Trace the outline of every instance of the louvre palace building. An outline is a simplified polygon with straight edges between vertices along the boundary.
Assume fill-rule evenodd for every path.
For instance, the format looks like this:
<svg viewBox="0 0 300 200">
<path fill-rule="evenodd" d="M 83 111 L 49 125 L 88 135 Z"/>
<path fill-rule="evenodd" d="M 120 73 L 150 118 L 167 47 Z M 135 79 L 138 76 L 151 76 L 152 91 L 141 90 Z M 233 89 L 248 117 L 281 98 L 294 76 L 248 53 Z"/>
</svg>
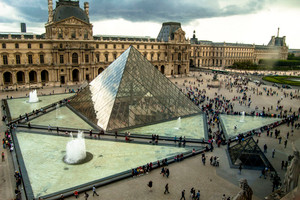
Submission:
<svg viewBox="0 0 300 200">
<path fill-rule="evenodd" d="M 217 43 L 209 41 L 204 41 L 196 39 L 195 32 L 192 39 L 186 38 L 185 33 L 179 22 L 169 22 L 163 23 L 157 38 L 144 37 L 124 36 L 93 35 L 93 26 L 90 21 L 89 16 L 89 3 L 84 2 L 84 9 L 80 8 L 79 1 L 63 0 L 58 0 L 54 9 L 52 0 L 48 0 L 48 21 L 45 25 L 45 33 L 40 35 L 26 32 L 26 24 L 21 24 L 22 29 L 20 33 L 16 33 L 0 32 L 0 90 L 5 91 L 27 88 L 39 88 L 45 86 L 56 86 L 81 84 L 87 81 L 91 81 L 107 67 L 130 46 L 134 47 L 145 57 L 162 73 L 167 76 L 185 75 L 189 74 L 190 66 L 197 67 L 218 67 L 222 68 L 231 65 L 235 62 L 244 61 L 251 61 L 256 63 L 261 59 L 287 59 L 288 52 L 288 48 L 285 42 L 285 37 L 273 36 L 268 45 L 241 44 L 235 43 Z"/>
</svg>

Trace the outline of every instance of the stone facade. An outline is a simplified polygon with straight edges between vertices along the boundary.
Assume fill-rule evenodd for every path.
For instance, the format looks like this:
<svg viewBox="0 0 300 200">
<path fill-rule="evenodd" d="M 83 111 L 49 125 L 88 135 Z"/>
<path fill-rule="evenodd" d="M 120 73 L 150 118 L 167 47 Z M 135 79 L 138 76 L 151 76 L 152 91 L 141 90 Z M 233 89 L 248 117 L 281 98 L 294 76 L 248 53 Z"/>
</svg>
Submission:
<svg viewBox="0 0 300 200">
<path fill-rule="evenodd" d="M 195 37 L 190 40 L 185 38 L 185 33 L 181 28 L 180 23 L 172 22 L 163 23 L 162 28 L 157 38 L 144 37 L 122 36 L 93 35 L 93 26 L 89 21 L 89 4 L 84 2 L 84 9 L 79 8 L 79 1 L 58 0 L 56 4 L 56 8 L 53 11 L 52 4 L 52 0 L 48 0 L 48 21 L 45 26 L 46 34 L 39 35 L 28 33 L 0 33 L 0 90 L 12 90 L 24 88 L 38 88 L 44 86 L 55 86 L 80 84 L 86 81 L 91 81 L 107 67 L 131 45 L 138 49 L 157 69 L 167 76 L 185 75 L 189 73 L 189 69 L 190 65 L 198 67 L 209 66 L 218 66 L 220 67 L 232 65 L 234 61 L 249 60 L 256 62 L 260 59 L 270 55 L 275 57 L 279 55 L 285 58 L 285 50 L 287 55 L 287 47 L 276 47 L 268 46 L 261 51 L 256 45 L 236 45 L 223 43 L 221 44 L 204 41 L 196 41 Z M 272 53 L 275 49 L 277 53 Z"/>
<path fill-rule="evenodd" d="M 195 36 L 195 31 L 193 37 L 191 40 L 191 66 L 198 67 L 224 67 L 231 66 L 235 62 L 250 61 L 254 63 L 258 63 L 262 59 L 279 59 L 286 60 L 288 56 L 288 48 L 285 42 L 285 37 L 273 36 L 272 37 L 268 45 L 263 45 L 231 43 L 216 43 L 209 41 L 199 41 Z"/>
</svg>

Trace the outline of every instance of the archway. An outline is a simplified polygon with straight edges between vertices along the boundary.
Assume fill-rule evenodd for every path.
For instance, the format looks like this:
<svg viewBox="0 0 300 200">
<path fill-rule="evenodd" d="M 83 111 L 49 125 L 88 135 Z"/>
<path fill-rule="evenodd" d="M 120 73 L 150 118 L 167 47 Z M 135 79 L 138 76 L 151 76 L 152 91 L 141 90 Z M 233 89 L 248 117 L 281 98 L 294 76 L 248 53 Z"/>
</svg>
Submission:
<svg viewBox="0 0 300 200">
<path fill-rule="evenodd" d="M 104 71 L 104 69 L 102 67 L 98 69 L 98 75 Z"/>
<path fill-rule="evenodd" d="M 25 82 L 25 76 L 24 72 L 20 71 L 19 72 L 18 71 L 16 75 L 17 79 L 17 83 L 20 84 L 24 84 Z"/>
<path fill-rule="evenodd" d="M 41 73 L 41 78 L 42 82 L 48 82 L 49 80 L 49 74 L 47 70 L 43 70 Z"/>
<path fill-rule="evenodd" d="M 36 83 L 37 81 L 37 73 L 34 71 L 30 71 L 29 74 L 29 82 L 32 83 Z"/>
<path fill-rule="evenodd" d="M 178 74 L 181 74 L 181 65 L 178 65 L 178 69 L 176 70 L 178 70 Z"/>
<path fill-rule="evenodd" d="M 72 78 L 73 82 L 79 82 L 79 70 L 78 69 L 74 69 L 72 72 Z"/>
<path fill-rule="evenodd" d="M 164 74 L 165 72 L 165 68 L 163 64 L 161 67 L 161 73 Z"/>
<path fill-rule="evenodd" d="M 74 64 L 78 64 L 78 54 L 77 53 L 73 53 L 72 56 L 72 63 Z"/>
<path fill-rule="evenodd" d="M 9 72 L 5 72 L 3 75 L 4 84 L 7 85 L 11 85 L 12 83 L 12 74 Z"/>
</svg>

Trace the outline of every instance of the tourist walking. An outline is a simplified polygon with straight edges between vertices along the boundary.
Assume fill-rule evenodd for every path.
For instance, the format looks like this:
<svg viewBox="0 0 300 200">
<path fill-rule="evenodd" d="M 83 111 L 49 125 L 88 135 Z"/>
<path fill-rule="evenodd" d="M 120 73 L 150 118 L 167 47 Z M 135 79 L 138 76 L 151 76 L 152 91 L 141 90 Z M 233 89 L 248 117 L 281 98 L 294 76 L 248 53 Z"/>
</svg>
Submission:
<svg viewBox="0 0 300 200">
<path fill-rule="evenodd" d="M 150 180 L 148 184 L 149 190 L 152 191 L 151 188 L 152 190 L 153 182 Z"/>
<path fill-rule="evenodd" d="M 94 195 L 99 196 L 96 191 L 96 189 L 95 184 L 92 189 L 93 191 L 93 197 Z"/>
<path fill-rule="evenodd" d="M 87 200 L 89 196 L 89 194 L 85 192 L 84 194 L 85 200 Z"/>
<path fill-rule="evenodd" d="M 267 153 L 267 145 L 265 143 L 264 148 L 264 153 Z"/>
<path fill-rule="evenodd" d="M 288 141 L 286 139 L 284 143 L 285 149 L 287 145 L 287 143 Z"/>
<path fill-rule="evenodd" d="M 181 199 L 180 200 L 184 199 L 185 200 L 185 190 L 183 190 L 181 194 Z"/>
<path fill-rule="evenodd" d="M 74 193 L 75 198 L 77 199 L 79 196 L 79 194 L 77 190 L 75 190 Z"/>
<path fill-rule="evenodd" d="M 165 186 L 165 189 L 164 194 L 169 193 L 169 189 L 168 182 Z"/>
<path fill-rule="evenodd" d="M 275 154 L 275 149 L 273 149 L 272 154 L 272 158 L 274 158 Z"/>
<path fill-rule="evenodd" d="M 200 200 L 200 191 L 199 189 L 196 195 L 196 200 Z"/>
<path fill-rule="evenodd" d="M 167 168 L 166 171 L 166 177 L 168 178 L 170 174 L 169 168 Z"/>
<path fill-rule="evenodd" d="M 5 160 L 5 155 L 3 151 L 2 153 L 2 162 L 6 161 Z"/>
</svg>

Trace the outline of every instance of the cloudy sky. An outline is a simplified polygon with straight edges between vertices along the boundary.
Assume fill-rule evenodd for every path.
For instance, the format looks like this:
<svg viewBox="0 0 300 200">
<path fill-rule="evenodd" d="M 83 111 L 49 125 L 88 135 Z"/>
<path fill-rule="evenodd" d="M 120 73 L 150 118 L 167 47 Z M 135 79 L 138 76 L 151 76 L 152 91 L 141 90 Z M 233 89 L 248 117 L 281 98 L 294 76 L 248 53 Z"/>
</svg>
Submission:
<svg viewBox="0 0 300 200">
<path fill-rule="evenodd" d="M 181 22 L 187 37 L 191 38 L 194 30 L 196 31 L 196 36 L 201 40 L 209 40 L 217 42 L 227 42 L 257 44 L 267 44 L 272 35 L 277 35 L 277 30 L 280 26 L 280 36 L 286 35 L 286 41 L 290 48 L 296 48 L 300 49 L 300 27 L 299 23 L 300 15 L 300 0 L 87 0 L 90 4 L 90 20 L 94 26 L 94 34 L 124 35 L 145 36 L 157 37 L 163 22 L 170 21 L 174 21 Z M 48 18 L 48 11 L 47 0 L 0 0 L 0 32 L 18 32 L 20 28 L 19 22 L 23 22 L 27 23 L 27 32 L 41 33 L 45 32 L 44 25 Z M 81 6 L 83 7 L 83 1 L 80 1 Z"/>
</svg>

